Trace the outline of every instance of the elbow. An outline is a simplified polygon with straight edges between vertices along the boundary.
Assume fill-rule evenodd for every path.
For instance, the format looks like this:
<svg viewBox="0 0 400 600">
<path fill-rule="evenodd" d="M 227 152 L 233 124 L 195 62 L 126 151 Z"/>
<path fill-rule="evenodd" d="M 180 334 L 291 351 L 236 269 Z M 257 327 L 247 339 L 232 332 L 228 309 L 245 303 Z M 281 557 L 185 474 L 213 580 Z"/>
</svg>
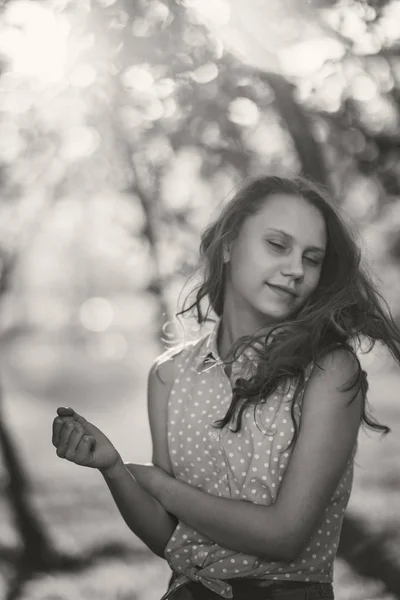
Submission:
<svg viewBox="0 0 400 600">
<path fill-rule="evenodd" d="M 273 561 L 286 562 L 291 563 L 299 552 L 297 549 L 298 547 L 293 536 L 286 536 L 281 534 L 273 539 L 269 536 L 267 547 L 264 546 L 261 556 L 262 560 L 268 562 Z"/>
<path fill-rule="evenodd" d="M 278 511 L 276 515 L 276 538 L 274 548 L 280 552 L 274 552 L 279 556 L 272 560 L 278 560 L 289 563 L 294 562 L 304 550 L 312 536 L 312 532 L 308 532 L 308 528 L 299 515 L 293 515 L 289 516 L 287 512 Z M 278 510 L 278 505 L 275 506 Z"/>
<path fill-rule="evenodd" d="M 275 542 L 275 550 L 276 558 L 272 559 L 290 563 L 295 561 L 297 557 L 301 554 L 305 547 L 307 542 L 296 528 L 291 528 L 289 529 L 282 526 L 280 529 L 279 539 Z M 271 560 L 271 555 L 269 559 Z"/>
<path fill-rule="evenodd" d="M 167 556 L 166 558 L 165 551 L 169 540 L 164 538 L 165 539 L 157 539 L 153 541 L 145 542 L 146 545 L 151 552 L 156 556 L 166 561 L 167 561 Z M 134 529 L 133 531 L 132 529 L 133 533 L 135 533 Z"/>
<path fill-rule="evenodd" d="M 165 553 L 165 547 L 161 547 L 157 546 L 159 547 L 151 548 L 149 549 L 158 557 L 164 560 L 166 560 Z"/>
<path fill-rule="evenodd" d="M 269 546 L 269 548 L 263 551 L 260 556 L 263 561 L 268 562 L 274 561 L 281 562 L 293 562 L 294 558 L 293 559 L 294 554 L 293 550 L 278 542 L 277 544 L 274 544 L 274 547 Z"/>
<path fill-rule="evenodd" d="M 297 558 L 301 552 L 301 550 L 297 549 L 295 545 L 293 543 L 286 551 L 284 555 L 283 561 L 288 563 L 295 562 Z"/>
<path fill-rule="evenodd" d="M 300 537 L 297 532 L 292 532 L 292 534 L 286 541 L 284 545 L 284 551 L 285 557 L 283 560 L 286 562 L 295 562 L 304 550 L 306 548 L 309 538 Z"/>
<path fill-rule="evenodd" d="M 280 560 L 287 563 L 294 562 L 297 556 L 299 555 L 300 551 L 297 544 L 295 539 L 292 538 L 282 545 L 281 554 Z"/>
<path fill-rule="evenodd" d="M 267 556 L 263 556 L 264 560 L 271 561 L 271 560 L 276 561 L 288 563 L 294 562 L 300 553 L 302 551 L 297 548 L 293 542 L 288 544 L 282 544 L 279 549 L 275 548 L 274 553 L 270 552 Z"/>
</svg>

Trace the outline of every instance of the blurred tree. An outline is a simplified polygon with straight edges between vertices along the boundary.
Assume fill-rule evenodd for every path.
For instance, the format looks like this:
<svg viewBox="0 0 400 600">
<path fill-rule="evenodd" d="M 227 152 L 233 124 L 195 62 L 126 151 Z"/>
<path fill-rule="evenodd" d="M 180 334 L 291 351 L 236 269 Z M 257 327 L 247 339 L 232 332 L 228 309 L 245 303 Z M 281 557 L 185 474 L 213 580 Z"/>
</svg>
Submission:
<svg viewBox="0 0 400 600">
<path fill-rule="evenodd" d="M 142 292 L 156 297 L 159 308 L 153 333 L 158 335 L 164 321 L 170 319 L 172 292 L 197 263 L 198 233 L 215 208 L 215 196 L 221 197 L 245 176 L 261 172 L 290 173 L 300 172 L 328 186 L 365 229 L 384 220 L 377 261 L 384 265 L 391 250 L 394 263 L 398 262 L 399 226 L 385 216 L 385 206 L 399 203 L 399 119 L 400 58 L 395 17 L 398 2 L 348 2 L 291 0 L 256 3 L 268 32 L 257 38 L 257 66 L 238 58 L 217 33 L 229 22 L 230 9 L 241 6 L 238 2 L 181 0 L 167 3 L 157 0 L 35 1 L 16 0 L 7 2 L 1 17 L 3 74 L 0 82 L 4 92 L 0 101 L 0 166 L 4 203 L 2 211 L 19 205 L 21 216 L 32 210 L 29 203 L 31 185 L 43 186 L 49 215 L 58 201 L 72 195 L 81 202 L 110 189 L 129 197 L 144 216 L 142 228 L 132 227 L 132 236 L 144 249 L 152 266 L 149 277 L 142 283 Z M 350 514 L 345 519 L 339 555 L 346 557 L 359 572 L 368 573 L 380 542 L 369 552 L 366 527 L 356 527 Z M 26 523 L 31 532 L 41 527 L 29 509 L 16 516 L 26 549 L 30 544 Z M 44 533 L 35 543 L 42 547 L 45 567 L 53 550 Z M 24 480 L 15 452 L 11 461 L 5 451 L 9 472 Z M 23 487 L 9 487 L 16 508 L 20 507 Z M 393 578 L 380 573 L 389 590 L 396 592 Z M 385 558 L 393 572 L 399 572 L 391 557 Z M 389 231 L 392 246 L 386 247 L 382 240 Z M 11 438 L 2 419 L 3 438 Z M 13 257 L 20 257 L 17 245 Z"/>
</svg>

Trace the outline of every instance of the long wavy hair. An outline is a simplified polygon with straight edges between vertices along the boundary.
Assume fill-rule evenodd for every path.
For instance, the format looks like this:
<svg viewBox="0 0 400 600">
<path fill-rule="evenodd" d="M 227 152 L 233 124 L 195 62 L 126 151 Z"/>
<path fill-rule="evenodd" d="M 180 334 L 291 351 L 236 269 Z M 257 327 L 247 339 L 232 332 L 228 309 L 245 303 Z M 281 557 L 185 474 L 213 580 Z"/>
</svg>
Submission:
<svg viewBox="0 0 400 600">
<path fill-rule="evenodd" d="M 400 332 L 393 320 L 388 304 L 378 291 L 365 267 L 361 266 L 361 252 L 353 234 L 343 219 L 326 189 L 302 177 L 288 178 L 273 175 L 246 179 L 230 201 L 226 203 L 218 217 L 202 232 L 200 248 L 201 269 L 201 282 L 186 297 L 181 310 L 175 315 L 194 314 L 199 326 L 208 321 L 211 311 L 220 318 L 223 311 L 226 273 L 226 265 L 223 260 L 223 249 L 236 238 L 246 218 L 257 213 L 272 194 L 289 194 L 304 199 L 319 210 L 325 221 L 327 233 L 327 247 L 318 285 L 302 307 L 286 321 L 273 327 L 268 334 L 261 333 L 243 337 L 236 341 L 224 362 L 233 362 L 246 348 L 253 347 L 256 371 L 249 379 L 239 378 L 234 385 L 231 403 L 224 418 L 214 422 L 216 428 L 224 428 L 238 411 L 235 433 L 241 430 L 243 411 L 249 406 L 265 402 L 281 383 L 289 378 L 297 378 L 297 385 L 291 404 L 291 413 L 295 429 L 293 444 L 299 434 L 294 412 L 296 399 L 305 386 L 305 368 L 311 364 L 317 365 L 323 356 L 336 348 L 344 348 L 356 358 L 357 370 L 341 390 L 346 391 L 357 387 L 350 402 L 354 401 L 361 389 L 363 401 L 362 424 L 386 434 L 391 431 L 389 427 L 380 424 L 368 413 L 366 397 L 368 389 L 367 377 L 355 352 L 354 343 L 366 338 L 369 342 L 368 353 L 377 341 L 385 343 L 394 358 L 400 363 Z M 207 311 L 202 310 L 202 299 L 208 300 Z M 194 294 L 196 298 L 190 303 L 188 298 Z"/>
</svg>

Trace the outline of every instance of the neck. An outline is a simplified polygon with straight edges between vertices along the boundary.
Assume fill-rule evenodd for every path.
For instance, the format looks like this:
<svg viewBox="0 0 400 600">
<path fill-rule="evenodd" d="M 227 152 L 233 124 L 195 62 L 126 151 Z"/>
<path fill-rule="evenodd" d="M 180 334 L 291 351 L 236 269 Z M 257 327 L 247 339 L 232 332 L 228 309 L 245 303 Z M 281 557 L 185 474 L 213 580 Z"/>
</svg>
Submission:
<svg viewBox="0 0 400 600">
<path fill-rule="evenodd" d="M 224 310 L 219 328 L 217 344 L 220 358 L 224 361 L 227 356 L 234 343 L 241 337 L 246 336 L 263 333 L 266 334 L 272 329 L 273 325 L 263 324 L 259 323 L 249 315 L 239 314 L 234 314 L 233 311 Z"/>
</svg>

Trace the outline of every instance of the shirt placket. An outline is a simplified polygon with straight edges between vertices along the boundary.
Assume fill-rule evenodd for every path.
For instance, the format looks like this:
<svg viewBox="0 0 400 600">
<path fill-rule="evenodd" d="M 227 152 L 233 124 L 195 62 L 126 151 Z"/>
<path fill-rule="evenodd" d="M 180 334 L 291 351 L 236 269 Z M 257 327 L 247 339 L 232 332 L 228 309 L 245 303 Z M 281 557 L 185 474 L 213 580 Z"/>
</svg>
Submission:
<svg viewBox="0 0 400 600">
<path fill-rule="evenodd" d="M 227 458 L 222 441 L 222 437 L 224 434 L 224 429 L 214 428 L 210 422 L 210 428 L 208 434 L 212 444 L 215 454 L 216 465 L 222 481 L 226 485 L 225 492 L 231 496 L 231 489 L 228 474 L 228 465 Z M 218 364 L 215 371 L 213 390 L 221 390 L 221 398 L 226 398 L 228 395 L 228 404 L 225 403 L 225 407 L 218 416 L 216 414 L 212 421 L 214 421 L 223 417 L 229 405 L 229 391 L 227 388 L 229 382 L 224 370 L 223 364 Z M 215 398 L 215 403 L 219 403 L 220 399 Z M 222 382 L 222 388 L 220 385 Z"/>
</svg>

